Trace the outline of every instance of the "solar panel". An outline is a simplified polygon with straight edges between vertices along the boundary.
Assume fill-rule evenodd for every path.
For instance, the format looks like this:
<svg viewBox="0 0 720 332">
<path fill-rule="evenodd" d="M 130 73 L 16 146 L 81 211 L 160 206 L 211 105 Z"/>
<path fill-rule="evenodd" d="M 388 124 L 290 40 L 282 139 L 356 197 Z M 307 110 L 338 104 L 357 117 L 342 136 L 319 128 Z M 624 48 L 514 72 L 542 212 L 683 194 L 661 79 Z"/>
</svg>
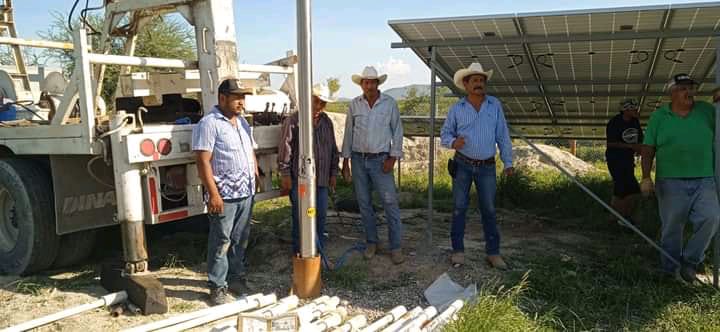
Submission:
<svg viewBox="0 0 720 332">
<path fill-rule="evenodd" d="M 402 20 L 393 20 L 388 23 L 403 41 L 392 44 L 393 48 L 409 48 L 429 66 L 432 47 L 436 54 L 435 67 L 441 80 L 457 95 L 463 94 L 452 83 L 452 74 L 476 61 L 495 72 L 489 84 L 488 91 L 503 101 L 508 121 L 515 129 L 534 137 L 604 138 L 605 123 L 618 111 L 620 102 L 627 97 L 641 100 L 641 121 L 646 121 L 652 111 L 668 101 L 666 84 L 675 73 L 688 73 L 701 83 L 698 92 L 699 96 L 709 96 L 715 85 L 716 50 L 720 40 L 720 2 L 695 4 L 603 9 L 578 11 Z"/>
</svg>

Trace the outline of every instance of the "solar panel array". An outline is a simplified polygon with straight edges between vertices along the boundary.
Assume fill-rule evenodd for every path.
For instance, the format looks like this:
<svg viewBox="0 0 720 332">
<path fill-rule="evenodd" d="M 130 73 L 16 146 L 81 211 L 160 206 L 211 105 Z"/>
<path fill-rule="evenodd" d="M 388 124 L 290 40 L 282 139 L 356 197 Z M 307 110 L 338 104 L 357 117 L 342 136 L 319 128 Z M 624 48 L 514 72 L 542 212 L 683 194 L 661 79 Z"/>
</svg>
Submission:
<svg viewBox="0 0 720 332">
<path fill-rule="evenodd" d="M 457 94 L 463 93 L 452 84 L 452 74 L 476 61 L 495 72 L 487 89 L 503 101 L 509 124 L 530 137 L 562 137 L 582 139 L 604 138 L 606 121 L 618 112 L 620 103 L 627 98 L 635 98 L 641 101 L 641 120 L 646 121 L 652 111 L 669 100 L 666 90 L 667 83 L 674 74 L 687 73 L 700 82 L 698 94 L 707 97 L 715 87 L 716 47 L 720 47 L 720 2 L 678 6 L 660 6 L 578 11 L 389 21 L 390 25 L 403 41 L 393 44 L 393 48 L 411 48 L 426 64 L 430 64 L 431 49 L 435 47 L 436 57 L 435 66 L 441 80 Z"/>
</svg>

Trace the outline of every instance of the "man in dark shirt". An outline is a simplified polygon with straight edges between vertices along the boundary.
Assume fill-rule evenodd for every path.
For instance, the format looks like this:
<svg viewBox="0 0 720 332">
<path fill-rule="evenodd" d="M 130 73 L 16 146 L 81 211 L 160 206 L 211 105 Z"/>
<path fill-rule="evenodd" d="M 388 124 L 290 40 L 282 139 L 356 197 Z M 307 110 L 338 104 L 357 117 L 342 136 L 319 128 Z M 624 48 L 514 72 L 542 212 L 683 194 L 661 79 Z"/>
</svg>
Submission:
<svg viewBox="0 0 720 332">
<path fill-rule="evenodd" d="M 621 112 L 608 122 L 606 129 L 607 146 L 606 153 L 606 160 L 614 185 L 613 195 L 611 203 L 612 207 L 624 217 L 632 222 L 631 217 L 635 207 L 637 196 L 640 192 L 639 184 L 634 174 L 635 162 L 634 156 L 639 153 L 643 135 L 639 120 L 638 102 L 633 99 L 627 99 L 622 104 Z"/>
<path fill-rule="evenodd" d="M 329 88 L 325 85 L 317 84 L 313 87 L 312 94 L 313 126 L 314 141 L 313 146 L 316 165 L 316 233 L 319 240 L 318 247 L 322 250 L 324 242 L 324 227 L 328 202 L 328 189 L 334 190 L 336 185 L 336 177 L 338 172 L 339 154 L 335 138 L 333 124 L 330 118 L 324 111 L 327 103 L 335 100 L 331 98 Z M 300 251 L 299 234 L 298 195 L 299 124 L 297 112 L 283 121 L 278 151 L 278 166 L 281 176 L 281 189 L 289 195 L 292 207 L 292 229 L 293 251 L 297 255 Z"/>
</svg>

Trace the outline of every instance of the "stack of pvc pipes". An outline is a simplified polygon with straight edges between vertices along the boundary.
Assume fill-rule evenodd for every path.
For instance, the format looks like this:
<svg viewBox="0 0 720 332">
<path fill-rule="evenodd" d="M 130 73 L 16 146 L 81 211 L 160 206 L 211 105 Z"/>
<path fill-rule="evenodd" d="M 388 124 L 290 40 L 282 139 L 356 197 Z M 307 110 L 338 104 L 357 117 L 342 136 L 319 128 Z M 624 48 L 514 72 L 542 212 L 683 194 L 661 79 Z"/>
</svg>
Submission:
<svg viewBox="0 0 720 332">
<path fill-rule="evenodd" d="M 300 326 L 300 332 L 322 332 L 334 327 L 341 325 L 343 321 L 347 316 L 347 309 L 344 307 L 340 307 L 336 309 L 328 312 L 324 314 L 316 320 L 309 324 L 303 325 Z"/>
<path fill-rule="evenodd" d="M 196 311 L 180 315 L 163 320 L 139 326 L 123 331 L 124 332 L 171 331 L 181 331 L 210 323 L 230 316 L 234 316 L 241 312 L 265 307 L 276 303 L 277 299 L 275 294 L 266 295 L 260 294 L 254 294 L 237 301 Z"/>
<path fill-rule="evenodd" d="M 57 313 L 42 317 L 13 326 L 1 331 L 4 332 L 18 332 L 32 329 L 55 322 L 56 321 L 66 318 L 94 309 L 102 307 L 107 307 L 127 301 L 127 295 L 125 291 L 120 292 L 108 294 L 93 302 L 67 309 Z"/>
<path fill-rule="evenodd" d="M 331 332 L 348 332 L 357 331 L 363 327 L 367 326 L 367 318 L 363 315 L 356 315 L 348 320 L 340 326 L 332 330 Z"/>
<path fill-rule="evenodd" d="M 262 316 L 267 318 L 271 318 L 288 312 L 293 309 L 297 308 L 299 302 L 299 298 L 294 295 L 283 298 L 279 301 L 271 306 L 265 307 L 247 314 L 252 315 Z"/>
<path fill-rule="evenodd" d="M 300 325 L 308 324 L 313 320 L 321 316 L 328 311 L 336 308 L 340 301 L 341 300 L 337 297 L 322 296 L 303 306 L 287 312 L 288 313 L 296 313 L 300 320 Z M 206 331 L 237 331 L 237 318 L 229 318 L 218 322 L 215 326 L 214 326 L 205 330 Z M 274 317 L 275 315 L 268 316 L 269 311 L 279 312 L 277 308 L 268 307 L 261 310 L 249 313 L 247 314 L 256 314 L 270 318 Z M 287 302 L 296 302 L 297 298 L 293 296 L 280 300 Z M 285 313 L 277 313 L 279 315 Z"/>
<path fill-rule="evenodd" d="M 366 327 L 361 330 L 363 332 L 374 332 L 378 331 L 384 327 L 400 319 L 403 315 L 407 313 L 407 309 L 403 306 L 398 306 L 394 308 L 384 316 L 370 325 Z"/>
<path fill-rule="evenodd" d="M 419 314 L 405 323 L 393 332 L 413 332 L 418 331 L 430 320 L 437 315 L 437 309 L 432 306 L 426 308 Z"/>
<path fill-rule="evenodd" d="M 336 309 L 340 302 L 340 299 L 337 297 L 331 297 L 323 296 L 302 307 L 292 311 L 297 314 L 300 322 L 300 326 L 306 325 L 311 323 L 315 319 L 319 318 L 328 312 Z"/>
<path fill-rule="evenodd" d="M 392 332 L 396 331 L 401 327 L 407 322 L 413 319 L 419 315 L 423 312 L 422 308 L 418 306 L 406 313 L 398 319 L 394 321 L 391 325 L 390 325 L 381 331 L 386 332 Z"/>
<path fill-rule="evenodd" d="M 461 300 L 455 300 L 450 306 L 422 328 L 422 332 L 428 332 L 441 331 L 444 326 L 453 320 L 457 319 L 457 315 L 460 310 L 464 306 L 464 302 Z"/>
</svg>

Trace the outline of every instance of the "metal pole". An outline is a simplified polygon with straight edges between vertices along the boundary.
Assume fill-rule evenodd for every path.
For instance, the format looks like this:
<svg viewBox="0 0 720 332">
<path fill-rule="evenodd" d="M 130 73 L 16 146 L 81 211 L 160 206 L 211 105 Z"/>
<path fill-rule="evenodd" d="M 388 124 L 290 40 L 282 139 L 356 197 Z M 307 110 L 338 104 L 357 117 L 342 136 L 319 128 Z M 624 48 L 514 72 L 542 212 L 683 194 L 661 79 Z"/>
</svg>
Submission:
<svg viewBox="0 0 720 332">
<path fill-rule="evenodd" d="M 715 121 L 715 135 L 714 140 L 715 162 L 715 173 L 716 189 L 720 198 L 720 116 L 716 116 L 720 113 L 720 102 L 715 103 L 716 114 Z M 719 285 L 719 278 L 718 274 L 720 267 L 720 231 L 715 233 L 713 249 L 713 285 L 717 288 Z M 715 80 L 716 86 L 720 86 L 720 66 L 717 64 L 720 59 L 720 37 L 715 37 L 716 53 Z"/>
<path fill-rule="evenodd" d="M 426 227 L 426 234 L 427 248 L 431 248 L 433 243 L 432 238 L 433 210 L 434 178 L 435 146 L 435 121 L 437 104 L 436 106 L 436 68 L 435 64 L 436 58 L 436 47 L 431 47 L 430 50 L 431 55 L 430 62 L 431 75 L 430 76 L 430 120 L 429 143 L 429 166 L 428 170 L 429 174 L 428 185 L 428 217 Z"/>
<path fill-rule="evenodd" d="M 313 138 L 311 92 L 312 81 L 311 16 L 311 0 L 297 0 L 297 38 L 299 61 L 299 71 L 298 80 L 299 84 L 298 99 L 300 136 L 299 147 L 298 194 L 299 208 L 298 212 L 301 232 L 300 237 L 300 252 L 301 258 L 310 258 L 316 256 L 316 231 L 315 207 L 316 195 L 315 166 L 313 152 Z"/>
<path fill-rule="evenodd" d="M 565 175 L 582 190 L 606 209 L 623 223 L 627 227 L 639 235 L 645 240 L 662 255 L 678 266 L 681 266 L 679 262 L 658 245 L 651 239 L 631 223 L 623 216 L 616 211 L 590 190 L 576 179 L 576 177 L 569 172 L 554 160 L 547 154 L 530 141 L 525 135 L 520 132 L 516 131 L 511 127 L 509 127 L 511 134 L 521 138 L 526 143 Z"/>
</svg>

